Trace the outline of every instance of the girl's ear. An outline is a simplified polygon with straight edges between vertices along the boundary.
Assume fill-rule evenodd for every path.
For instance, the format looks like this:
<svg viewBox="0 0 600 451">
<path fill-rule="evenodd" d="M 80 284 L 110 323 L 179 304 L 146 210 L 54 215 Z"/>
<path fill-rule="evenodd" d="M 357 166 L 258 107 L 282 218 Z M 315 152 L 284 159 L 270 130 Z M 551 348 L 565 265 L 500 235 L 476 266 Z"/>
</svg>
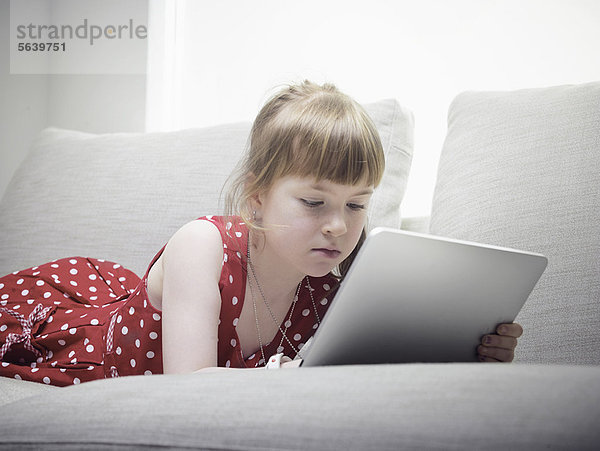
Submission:
<svg viewBox="0 0 600 451">
<path fill-rule="evenodd" d="M 248 199 L 248 204 L 250 211 L 254 211 L 262 206 L 262 194 L 260 190 L 251 195 Z M 252 191 L 256 191 L 250 187 L 255 183 L 256 177 L 253 172 L 249 172 L 246 177 L 245 183 L 246 189 Z"/>
</svg>

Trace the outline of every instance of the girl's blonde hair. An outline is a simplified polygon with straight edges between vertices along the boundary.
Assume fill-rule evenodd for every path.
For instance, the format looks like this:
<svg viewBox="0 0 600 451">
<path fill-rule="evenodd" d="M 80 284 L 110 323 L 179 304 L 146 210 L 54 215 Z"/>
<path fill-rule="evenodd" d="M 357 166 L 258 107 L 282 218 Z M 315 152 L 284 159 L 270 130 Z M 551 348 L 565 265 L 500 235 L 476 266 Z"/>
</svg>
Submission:
<svg viewBox="0 0 600 451">
<path fill-rule="evenodd" d="M 225 198 L 226 215 L 238 215 L 250 229 L 261 230 L 253 217 L 249 201 L 258 194 L 269 190 L 278 179 L 285 176 L 313 177 L 317 180 L 326 180 L 341 184 L 352 185 L 360 183 L 377 186 L 382 178 L 384 167 L 384 153 L 377 129 L 363 108 L 348 96 L 342 93 L 332 84 L 319 85 L 306 80 L 300 84 L 287 86 L 268 100 L 257 116 L 251 130 L 247 151 L 229 180 Z M 354 253 L 339 268 L 341 275 L 345 273 L 364 238 L 364 232 Z"/>
</svg>

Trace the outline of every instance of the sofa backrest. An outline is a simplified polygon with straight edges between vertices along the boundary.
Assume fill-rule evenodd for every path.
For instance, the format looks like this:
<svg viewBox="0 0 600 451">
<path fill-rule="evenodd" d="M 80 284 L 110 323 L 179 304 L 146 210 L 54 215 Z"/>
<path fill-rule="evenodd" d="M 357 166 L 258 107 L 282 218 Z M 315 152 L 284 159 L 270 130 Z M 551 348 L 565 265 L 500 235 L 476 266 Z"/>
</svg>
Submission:
<svg viewBox="0 0 600 451">
<path fill-rule="evenodd" d="M 434 234 L 539 252 L 549 257 L 548 267 L 517 319 L 526 330 L 517 350 L 517 361 L 555 363 L 600 364 L 600 82 L 591 83 L 507 92 L 467 92 L 456 97 L 448 111 L 448 131 L 441 157 L 431 216 L 430 232 Z"/>
</svg>

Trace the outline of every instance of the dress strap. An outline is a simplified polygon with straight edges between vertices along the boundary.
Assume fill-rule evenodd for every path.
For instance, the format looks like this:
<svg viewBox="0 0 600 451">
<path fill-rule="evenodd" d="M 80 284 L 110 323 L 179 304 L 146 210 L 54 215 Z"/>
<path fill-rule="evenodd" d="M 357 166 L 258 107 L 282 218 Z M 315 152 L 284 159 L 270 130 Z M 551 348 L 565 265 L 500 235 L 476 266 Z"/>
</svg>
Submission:
<svg viewBox="0 0 600 451">
<path fill-rule="evenodd" d="M 148 266 L 146 271 L 142 279 L 146 280 L 150 271 L 150 270 L 163 253 L 165 249 L 167 244 L 165 244 L 158 252 L 154 257 L 151 262 Z"/>
</svg>

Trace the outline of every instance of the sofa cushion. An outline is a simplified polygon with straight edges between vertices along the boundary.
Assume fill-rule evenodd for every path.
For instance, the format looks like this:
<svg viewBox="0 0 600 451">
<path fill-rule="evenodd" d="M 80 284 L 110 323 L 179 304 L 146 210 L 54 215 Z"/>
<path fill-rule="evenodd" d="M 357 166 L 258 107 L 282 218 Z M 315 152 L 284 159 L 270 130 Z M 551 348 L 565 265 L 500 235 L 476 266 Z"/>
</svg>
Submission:
<svg viewBox="0 0 600 451">
<path fill-rule="evenodd" d="M 205 214 L 218 214 L 223 210 L 220 201 L 221 188 L 245 147 L 251 123 L 235 123 L 200 129 L 193 129 L 164 133 L 123 133 L 98 135 L 52 128 L 44 130 L 13 178 L 0 204 L 0 275 L 63 257 L 80 255 L 116 261 L 140 275 L 144 272 L 151 258 L 176 230 L 188 221 Z M 373 224 L 399 226 L 400 217 L 399 208 L 405 188 L 412 155 L 412 114 L 390 98 L 365 106 L 379 130 L 387 159 L 387 165 L 382 184 L 374 196 L 372 204 Z"/>
<path fill-rule="evenodd" d="M 59 387 L 33 382 L 4 377 L 0 377 L 0 410 L 4 404 L 10 403 L 33 396 L 38 396 L 48 391 L 59 390 Z"/>
<path fill-rule="evenodd" d="M 431 216 L 430 232 L 434 234 L 539 252 L 549 257 L 548 268 L 516 320 L 526 328 L 517 351 L 517 360 L 536 362 L 600 363 L 600 82 L 507 92 L 468 92 L 460 94 L 449 107 L 448 130 L 441 157 Z"/>
<path fill-rule="evenodd" d="M 95 449 L 140 449 L 153 448 L 231 450 L 360 450 L 437 449 L 454 450 L 475 449 L 498 450 L 593 449 L 600 439 L 599 420 L 600 368 L 533 365 L 429 364 L 317 367 L 275 371 L 251 370 L 222 370 L 218 372 L 182 375 L 136 376 L 96 381 L 60 389 L 7 405 L 0 411 L 0 449 L 80 449 L 91 446 Z"/>
</svg>

